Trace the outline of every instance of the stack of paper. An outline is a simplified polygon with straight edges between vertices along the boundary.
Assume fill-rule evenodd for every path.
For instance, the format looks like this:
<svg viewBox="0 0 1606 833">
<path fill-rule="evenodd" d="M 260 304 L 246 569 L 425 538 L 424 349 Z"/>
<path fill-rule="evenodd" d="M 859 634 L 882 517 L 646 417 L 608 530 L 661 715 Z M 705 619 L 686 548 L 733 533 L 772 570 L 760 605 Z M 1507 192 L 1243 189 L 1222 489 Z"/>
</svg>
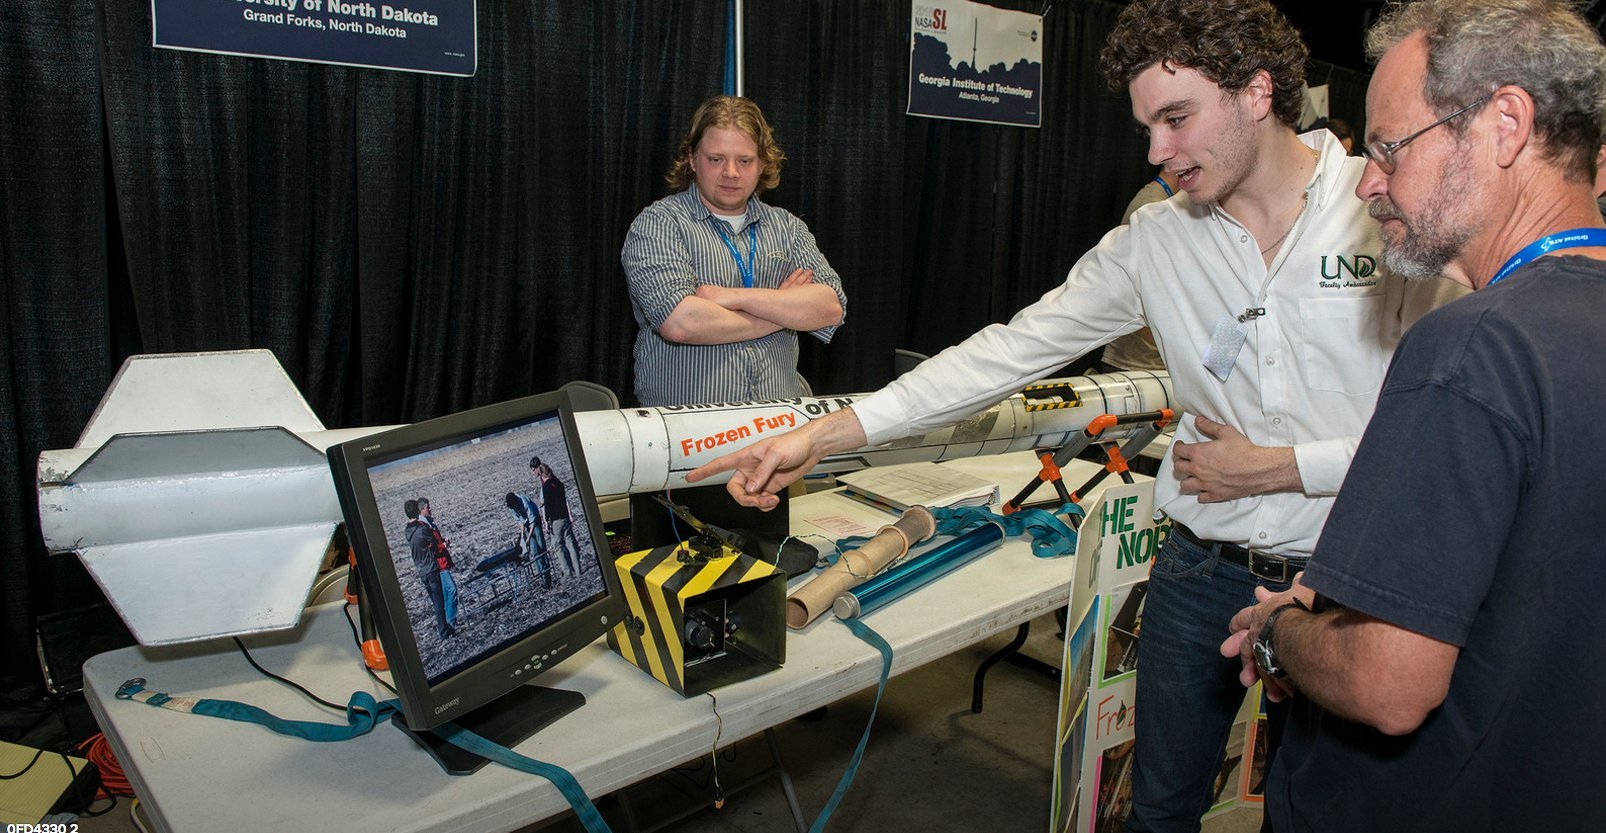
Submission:
<svg viewBox="0 0 1606 833">
<path fill-rule="evenodd" d="M 987 506 L 999 500 L 999 486 L 980 477 L 930 462 L 921 462 L 891 466 L 869 468 L 837 477 L 838 482 L 844 485 L 844 494 L 897 512 L 916 505 L 928 507 Z"/>
</svg>

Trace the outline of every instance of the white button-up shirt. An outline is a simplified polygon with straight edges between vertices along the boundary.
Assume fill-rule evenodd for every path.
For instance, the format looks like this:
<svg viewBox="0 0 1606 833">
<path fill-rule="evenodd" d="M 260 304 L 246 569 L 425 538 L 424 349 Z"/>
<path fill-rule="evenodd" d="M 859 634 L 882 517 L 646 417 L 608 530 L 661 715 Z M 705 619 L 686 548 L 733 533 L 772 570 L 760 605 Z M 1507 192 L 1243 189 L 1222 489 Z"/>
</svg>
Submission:
<svg viewBox="0 0 1606 833">
<path fill-rule="evenodd" d="M 1291 556 L 1310 555 L 1375 403 L 1390 357 L 1406 325 L 1461 291 L 1446 279 L 1407 282 L 1381 268 L 1378 226 L 1354 192 L 1365 160 L 1345 157 L 1341 144 L 1324 130 L 1299 137 L 1321 155 L 1305 191 L 1307 204 L 1268 268 L 1250 231 L 1215 204 L 1197 204 L 1186 194 L 1144 207 L 1079 260 L 1063 283 L 1004 324 L 993 324 L 852 406 L 873 445 L 928 431 L 988 407 L 1044 374 L 1119 336 L 1149 325 L 1170 374 L 1176 403 L 1187 412 L 1177 426 L 1177 440 L 1202 441 L 1192 415 L 1200 414 L 1240 430 L 1256 445 L 1293 448 L 1304 492 L 1269 494 L 1208 505 L 1182 493 L 1168 452 L 1156 481 L 1156 507 L 1203 537 Z M 1203 366 L 1202 355 L 1220 321 L 1244 328 L 1246 339 L 1224 383 Z M 1265 314 L 1241 324 L 1236 319 L 1249 308 L 1264 308 Z"/>
</svg>

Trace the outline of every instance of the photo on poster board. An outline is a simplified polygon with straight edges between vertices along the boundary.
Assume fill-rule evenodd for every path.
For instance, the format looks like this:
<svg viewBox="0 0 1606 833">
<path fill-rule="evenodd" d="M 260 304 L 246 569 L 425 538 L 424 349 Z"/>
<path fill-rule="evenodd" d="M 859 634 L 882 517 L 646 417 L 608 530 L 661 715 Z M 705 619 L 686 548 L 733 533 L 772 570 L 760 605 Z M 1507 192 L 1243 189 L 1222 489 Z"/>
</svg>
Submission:
<svg viewBox="0 0 1606 833">
<path fill-rule="evenodd" d="M 1063 687 L 1068 698 L 1066 705 L 1085 699 L 1092 679 L 1091 674 L 1096 653 L 1095 638 L 1099 620 L 1100 599 L 1095 597 L 1089 611 L 1068 641 L 1064 664 L 1061 668 L 1072 669 L 1069 684 Z"/>
<path fill-rule="evenodd" d="M 1105 626 L 1104 659 L 1101 669 L 1101 681 L 1108 683 L 1137 670 L 1138 639 L 1141 628 L 1142 611 L 1148 588 L 1147 580 L 1116 589 L 1110 596 L 1109 619 Z"/>
<path fill-rule="evenodd" d="M 1097 772 L 1097 804 L 1094 833 L 1122 833 L 1131 804 L 1133 750 L 1134 742 L 1129 740 L 1105 750 L 1100 757 Z"/>
<path fill-rule="evenodd" d="M 1220 768 L 1214 780 L 1210 813 L 1222 811 L 1236 806 L 1241 795 L 1241 775 L 1245 768 L 1246 748 L 1246 741 L 1249 731 L 1250 721 L 1241 721 L 1234 724 L 1225 747 L 1226 752 Z"/>
<path fill-rule="evenodd" d="M 1069 732 L 1060 739 L 1060 755 L 1055 767 L 1059 770 L 1055 788 L 1055 804 L 1056 830 L 1075 830 L 1080 801 L 1087 736 L 1087 698 L 1083 697 L 1071 719 Z"/>
<path fill-rule="evenodd" d="M 1263 803 L 1266 772 L 1266 718 L 1264 714 L 1258 716 L 1250 731 L 1250 738 L 1246 748 L 1250 763 L 1246 770 L 1242 788 L 1243 800 L 1250 803 Z"/>
<path fill-rule="evenodd" d="M 1099 598 L 1094 596 L 1091 604 L 1074 629 L 1068 633 L 1060 667 L 1067 670 L 1062 674 L 1061 697 L 1057 727 L 1058 754 L 1056 759 L 1053 804 L 1051 812 L 1055 831 L 1068 829 L 1077 812 L 1085 760 L 1087 729 L 1087 707 L 1095 649 L 1095 637 L 1099 623 Z"/>
</svg>

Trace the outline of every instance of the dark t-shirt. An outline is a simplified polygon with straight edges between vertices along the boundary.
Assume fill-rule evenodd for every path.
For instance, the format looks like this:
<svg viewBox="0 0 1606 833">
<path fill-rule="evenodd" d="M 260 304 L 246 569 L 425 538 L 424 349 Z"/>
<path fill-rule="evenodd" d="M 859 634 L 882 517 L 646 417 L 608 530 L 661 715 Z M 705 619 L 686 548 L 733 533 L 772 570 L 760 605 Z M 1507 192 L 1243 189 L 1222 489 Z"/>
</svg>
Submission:
<svg viewBox="0 0 1606 833">
<path fill-rule="evenodd" d="M 542 486 L 546 516 L 549 523 L 559 520 L 569 520 L 569 513 L 563 484 L 554 476 L 543 481 Z"/>
<path fill-rule="evenodd" d="M 1599 527 L 1606 516 L 1606 430 L 1606 264 L 1579 257 L 1542 258 L 1494 286 L 1448 305 L 1418 322 L 1398 348 L 1371 420 L 1304 579 L 1321 594 L 1355 610 L 1460 647 L 1447 697 L 1415 733 L 1396 739 L 1324 712 L 1305 701 L 1296 709 L 1268 787 L 1268 808 L 1279 831 L 1606 831 L 1606 546 Z"/>
</svg>

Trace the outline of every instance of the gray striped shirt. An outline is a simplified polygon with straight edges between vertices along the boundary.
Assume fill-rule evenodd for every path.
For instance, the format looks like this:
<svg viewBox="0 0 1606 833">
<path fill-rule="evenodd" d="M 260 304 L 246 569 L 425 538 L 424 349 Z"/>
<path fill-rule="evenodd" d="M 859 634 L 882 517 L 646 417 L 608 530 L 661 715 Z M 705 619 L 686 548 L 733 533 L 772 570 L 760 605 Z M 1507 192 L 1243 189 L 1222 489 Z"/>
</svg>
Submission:
<svg viewBox="0 0 1606 833">
<path fill-rule="evenodd" d="M 628 281 L 634 313 L 639 330 L 634 349 L 636 396 L 640 404 L 649 406 L 787 398 L 807 394 L 807 385 L 797 371 L 798 344 L 796 331 L 784 329 L 758 339 L 717 345 L 689 345 L 665 341 L 657 331 L 677 305 L 704 284 L 741 288 L 743 282 L 735 260 L 713 224 L 726 225 L 705 207 L 693 186 L 651 204 L 634 220 L 620 256 Z M 839 275 L 829 266 L 806 225 L 791 213 L 765 204 L 755 197 L 749 200 L 744 222 L 734 230 L 724 229 L 745 263 L 749 256 L 747 226 L 755 224 L 758 248 L 754 287 L 775 288 L 796 268 L 813 269 L 815 282 L 834 288 L 845 315 L 846 299 Z M 839 323 L 812 332 L 820 341 L 829 342 Z"/>
</svg>

